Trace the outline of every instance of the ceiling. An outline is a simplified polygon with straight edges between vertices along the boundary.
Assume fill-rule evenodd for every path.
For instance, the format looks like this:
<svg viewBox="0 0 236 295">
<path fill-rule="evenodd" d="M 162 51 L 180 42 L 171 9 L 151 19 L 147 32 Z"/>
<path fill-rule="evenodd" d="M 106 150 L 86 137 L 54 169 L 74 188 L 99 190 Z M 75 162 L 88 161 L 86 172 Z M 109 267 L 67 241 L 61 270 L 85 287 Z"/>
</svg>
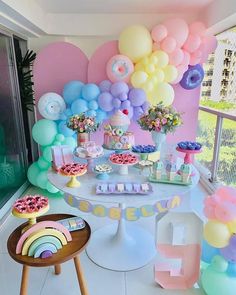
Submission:
<svg viewBox="0 0 236 295">
<path fill-rule="evenodd" d="M 200 10 L 215 0 L 35 0 L 39 6 L 43 9 L 45 13 L 64 13 L 62 14 L 69 13 L 85 14 L 124 13 L 171 13 L 176 11 L 181 11 L 183 12 L 191 10 Z"/>
</svg>

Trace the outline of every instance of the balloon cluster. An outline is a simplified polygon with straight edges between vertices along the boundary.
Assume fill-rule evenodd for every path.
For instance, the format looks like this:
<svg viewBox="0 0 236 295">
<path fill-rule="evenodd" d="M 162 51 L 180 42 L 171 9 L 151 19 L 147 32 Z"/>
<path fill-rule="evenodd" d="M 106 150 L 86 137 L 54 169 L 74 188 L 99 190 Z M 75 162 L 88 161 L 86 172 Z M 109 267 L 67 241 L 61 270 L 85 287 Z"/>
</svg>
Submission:
<svg viewBox="0 0 236 295">
<path fill-rule="evenodd" d="M 112 83 L 108 80 L 103 80 L 99 85 L 101 93 L 98 97 L 98 105 L 103 112 L 108 112 L 109 115 L 120 109 L 120 110 L 124 110 L 124 109 L 128 110 L 128 114 L 129 118 L 133 118 L 134 120 L 138 120 L 142 114 L 148 110 L 149 104 L 146 99 L 146 95 L 144 90 L 139 88 L 130 88 L 128 84 L 122 81 L 118 82 Z"/>
<path fill-rule="evenodd" d="M 236 189 L 227 187 L 223 187 L 214 192 L 216 193 L 205 200 L 205 204 L 204 213 L 209 219 L 204 228 L 204 236 L 205 240 L 203 243 L 203 251 L 202 260 L 210 264 L 205 271 L 204 269 L 201 280 L 205 292 L 209 295 L 217 295 L 224 294 L 229 295 L 234 294 L 236 285 L 236 228 Z"/>
<path fill-rule="evenodd" d="M 178 75 L 174 83 L 175 84 L 179 83 L 181 80 L 185 71 L 188 70 L 188 65 L 194 66 L 198 64 L 206 62 L 207 58 L 210 53 L 214 51 L 217 45 L 216 37 L 212 35 L 206 33 L 206 29 L 205 25 L 201 22 L 194 22 L 189 25 L 182 19 L 176 18 L 172 18 L 167 20 L 153 28 L 151 34 L 154 42 L 153 46 L 154 50 L 160 49 L 164 51 L 168 54 L 169 58 L 169 63 L 177 67 Z"/>
<path fill-rule="evenodd" d="M 80 81 L 71 81 L 64 86 L 63 91 L 63 97 L 56 93 L 50 92 L 41 96 L 38 102 L 38 108 L 39 112 L 45 119 L 37 121 L 33 127 L 32 132 L 33 139 L 41 146 L 41 155 L 38 160 L 31 165 L 28 170 L 28 180 L 34 185 L 53 193 L 59 192 L 57 188 L 50 184 L 47 178 L 47 172 L 51 164 L 52 158 L 51 147 L 57 145 L 69 145 L 73 151 L 76 146 L 75 131 L 67 127 L 67 122 L 70 116 L 75 114 L 86 113 L 86 115 L 96 118 L 96 122 L 100 123 L 118 109 L 122 110 L 127 109 L 130 118 L 138 119 L 148 109 L 149 104 L 146 100 L 146 93 L 141 89 L 131 88 L 124 82 L 120 82 L 112 83 L 107 80 L 103 80 L 99 86 L 93 83 L 85 84 Z"/>
<path fill-rule="evenodd" d="M 198 64 L 205 62 L 209 54 L 215 50 L 217 43 L 215 36 L 207 34 L 205 25 L 200 22 L 195 22 L 189 25 L 183 19 L 177 18 L 173 18 L 165 21 L 161 24 L 155 26 L 150 33 L 147 28 L 141 25 L 135 25 L 128 27 L 121 32 L 118 44 L 120 54 L 111 57 L 106 66 L 107 77 L 113 82 L 130 82 L 134 87 L 138 87 L 144 89 L 147 95 L 149 102 L 154 105 L 161 101 L 166 105 L 172 104 L 174 97 L 174 92 L 173 87 L 169 84 L 178 84 L 182 79 L 185 72 L 186 74 L 181 86 L 186 89 L 192 89 L 198 87 L 202 81 L 204 74 L 202 67 Z"/>
</svg>

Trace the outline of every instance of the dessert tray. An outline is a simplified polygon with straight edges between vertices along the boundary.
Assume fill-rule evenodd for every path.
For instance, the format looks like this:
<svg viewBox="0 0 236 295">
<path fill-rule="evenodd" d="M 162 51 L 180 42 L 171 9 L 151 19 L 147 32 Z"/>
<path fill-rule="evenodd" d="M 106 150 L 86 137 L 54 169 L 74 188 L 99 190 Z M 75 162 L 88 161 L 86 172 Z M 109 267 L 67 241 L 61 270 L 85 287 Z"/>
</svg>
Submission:
<svg viewBox="0 0 236 295">
<path fill-rule="evenodd" d="M 96 194 L 149 194 L 153 192 L 152 187 L 150 183 L 127 183 L 121 182 L 119 183 L 101 183 L 96 185 Z"/>
<path fill-rule="evenodd" d="M 154 175 L 150 175 L 148 179 L 151 182 L 161 183 L 172 184 L 179 185 L 183 185 L 187 186 L 192 184 L 192 182 L 191 177 L 188 182 L 186 182 L 182 181 L 182 179 L 181 175 L 176 174 L 173 180 L 169 180 L 167 176 L 168 175 L 162 175 L 160 179 L 157 179 Z"/>
</svg>

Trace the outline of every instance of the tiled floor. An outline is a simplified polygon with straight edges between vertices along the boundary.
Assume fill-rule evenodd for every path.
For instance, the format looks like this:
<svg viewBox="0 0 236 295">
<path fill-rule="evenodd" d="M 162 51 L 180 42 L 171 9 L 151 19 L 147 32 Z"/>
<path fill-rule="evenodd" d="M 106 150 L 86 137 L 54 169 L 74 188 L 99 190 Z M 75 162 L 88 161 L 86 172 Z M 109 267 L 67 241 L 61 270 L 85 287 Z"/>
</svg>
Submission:
<svg viewBox="0 0 236 295">
<path fill-rule="evenodd" d="M 183 291 L 169 290 L 165 290 L 161 288 L 155 283 L 153 270 L 155 259 L 145 267 L 134 271 L 126 272 L 120 272 L 110 271 L 100 267 L 93 263 L 87 256 L 84 251 L 81 255 L 81 260 L 90 295 L 161 295 L 200 295 L 205 294 L 199 289 L 194 289 Z M 29 295 L 49 295 L 53 294 L 62 295 L 76 295 L 80 294 L 73 262 L 70 261 L 62 265 L 62 272 L 60 276 L 53 275 L 53 268 L 31 268 L 30 272 Z M 21 274 L 21 266 L 10 258 L 7 252 L 6 243 L 8 237 L 15 227 L 17 227 L 22 221 L 10 215 L 1 227 L 0 232 L 0 295 L 15 295 L 19 294 Z M 74 208 L 66 204 L 62 197 L 52 197 L 50 200 L 50 209 L 49 213 L 69 213 L 82 216 L 89 223 L 93 231 L 111 221 L 106 218 L 99 218 L 89 214 L 83 213 Z M 204 191 L 198 186 L 191 192 L 191 196 L 187 195 L 178 211 L 189 211 L 190 208 L 201 215 L 202 209 L 202 201 L 205 195 Z M 137 223 L 154 234 L 155 222 L 155 217 L 141 218 Z M 30 188 L 27 193 L 35 194 L 35 188 Z"/>
</svg>

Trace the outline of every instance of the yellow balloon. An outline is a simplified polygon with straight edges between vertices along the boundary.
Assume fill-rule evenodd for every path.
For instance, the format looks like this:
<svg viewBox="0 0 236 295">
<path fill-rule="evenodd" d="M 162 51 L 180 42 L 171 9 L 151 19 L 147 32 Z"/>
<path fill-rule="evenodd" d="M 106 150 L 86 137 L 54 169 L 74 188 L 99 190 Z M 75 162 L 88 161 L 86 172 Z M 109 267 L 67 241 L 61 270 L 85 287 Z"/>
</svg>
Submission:
<svg viewBox="0 0 236 295">
<path fill-rule="evenodd" d="M 149 64 L 149 59 L 146 55 L 145 57 L 141 59 L 140 63 L 144 65 L 144 66 L 148 64 Z"/>
<path fill-rule="evenodd" d="M 232 234 L 236 234 L 236 219 L 233 220 L 227 223 L 227 225 L 229 229 Z"/>
<path fill-rule="evenodd" d="M 173 81 L 177 78 L 178 74 L 178 71 L 176 67 L 172 65 L 168 65 L 162 70 L 164 70 L 164 74 L 165 78 L 164 77 L 165 82 L 169 82 L 168 83 Z"/>
<path fill-rule="evenodd" d="M 151 56 L 150 58 L 150 62 L 155 65 L 157 65 L 158 61 L 158 58 L 155 56 Z"/>
<path fill-rule="evenodd" d="M 120 35 L 118 45 L 120 53 L 125 55 L 129 57 L 133 62 L 137 62 L 138 61 L 142 58 L 148 55 L 152 52 L 152 39 L 150 33 L 146 27 L 141 25 L 133 25 L 123 30 Z"/>
<path fill-rule="evenodd" d="M 155 76 L 156 78 L 158 83 L 160 83 L 164 81 L 165 75 L 163 70 L 161 69 L 156 69 L 152 76 Z"/>
<path fill-rule="evenodd" d="M 163 51 L 159 50 L 156 51 L 152 53 L 151 58 L 155 57 L 157 58 L 157 62 L 156 65 L 161 68 L 163 68 L 167 66 L 169 62 L 169 59 L 168 54 Z"/>
<path fill-rule="evenodd" d="M 131 77 L 131 84 L 135 87 L 141 87 L 141 85 L 145 83 L 148 77 L 148 74 L 146 72 L 142 71 L 137 71 L 133 73 Z"/>
<path fill-rule="evenodd" d="M 155 72 L 155 68 L 154 64 L 149 63 L 149 65 L 148 63 L 145 67 L 145 71 L 149 74 L 151 74 Z"/>
<path fill-rule="evenodd" d="M 160 83 L 156 84 L 152 91 L 148 92 L 147 94 L 149 102 L 154 106 L 161 102 L 162 102 L 164 106 L 168 106 L 172 104 L 174 99 L 174 91 L 172 87 L 172 86 L 167 83 L 163 82 L 164 83 Z"/>
<path fill-rule="evenodd" d="M 139 70 L 143 71 L 144 69 L 144 65 L 143 67 L 142 63 L 138 62 L 140 63 L 135 64 L 135 68 L 134 66 L 135 71 L 141 71 Z"/>
<path fill-rule="evenodd" d="M 154 86 L 153 82 L 150 80 L 148 80 L 148 81 L 144 83 L 143 88 L 147 94 L 147 92 L 151 92 L 153 90 Z"/>
<path fill-rule="evenodd" d="M 214 247 L 218 248 L 222 248 L 227 246 L 228 245 L 231 234 L 226 224 L 213 220 L 209 220 L 206 224 L 204 228 L 204 237 L 207 242 Z"/>
</svg>

